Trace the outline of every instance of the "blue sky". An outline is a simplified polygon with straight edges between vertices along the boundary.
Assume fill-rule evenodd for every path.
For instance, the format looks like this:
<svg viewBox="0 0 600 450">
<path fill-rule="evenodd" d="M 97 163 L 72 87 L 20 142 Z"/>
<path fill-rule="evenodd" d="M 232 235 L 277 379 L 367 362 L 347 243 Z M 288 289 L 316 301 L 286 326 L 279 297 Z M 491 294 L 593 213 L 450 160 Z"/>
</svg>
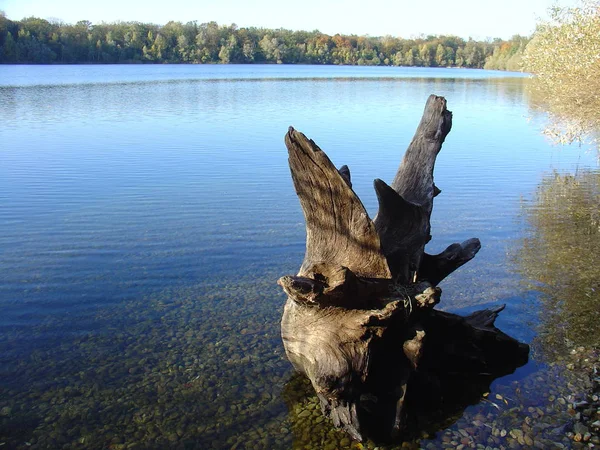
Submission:
<svg viewBox="0 0 600 450">
<path fill-rule="evenodd" d="M 499 1 L 479 0 L 431 0 L 427 1 L 411 0 L 304 0 L 292 2 L 280 0 L 170 0 L 158 2 L 143 0 L 0 0 L 0 7 L 10 19 L 17 20 L 31 16 L 61 20 L 67 23 L 74 23 L 80 20 L 89 20 L 93 23 L 121 21 L 136 21 L 163 24 L 170 20 L 186 22 L 196 20 L 201 23 L 213 20 L 221 24 L 236 23 L 239 27 L 248 26 L 302 30 L 319 30 L 330 35 L 336 33 L 378 36 L 389 35 L 408 38 L 423 34 L 449 34 L 480 39 L 491 37 L 508 38 L 515 34 L 527 35 L 533 32 L 537 20 L 545 17 L 549 7 L 555 4 L 556 0 L 503 0 Z M 559 0 L 559 4 L 572 4 L 577 0 Z"/>
</svg>

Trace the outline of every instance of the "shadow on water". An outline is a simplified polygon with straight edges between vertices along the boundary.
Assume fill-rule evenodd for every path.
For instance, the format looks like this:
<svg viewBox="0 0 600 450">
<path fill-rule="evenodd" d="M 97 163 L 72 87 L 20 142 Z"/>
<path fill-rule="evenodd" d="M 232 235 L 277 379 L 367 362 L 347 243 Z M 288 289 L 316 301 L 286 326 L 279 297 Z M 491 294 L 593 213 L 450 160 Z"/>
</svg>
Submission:
<svg viewBox="0 0 600 450">
<path fill-rule="evenodd" d="M 408 432 L 393 440 L 386 436 L 387 422 L 393 421 L 395 412 L 392 405 L 371 405 L 371 413 L 379 419 L 367 424 L 370 430 L 370 439 L 363 444 L 352 443 L 359 448 L 361 444 L 371 449 L 374 445 L 383 446 L 414 445 L 418 447 L 421 438 L 426 438 L 446 429 L 456 423 L 463 415 L 466 408 L 480 403 L 489 393 L 494 376 L 448 377 L 441 380 L 425 376 L 420 380 L 415 380 L 407 394 L 407 406 L 410 412 L 406 420 Z M 351 441 L 343 432 L 334 429 L 332 423 L 322 415 L 319 402 L 308 379 L 302 375 L 295 373 L 285 385 L 282 395 L 289 412 L 289 419 L 294 437 L 294 448 L 322 448 L 329 449 L 343 448 L 351 445 Z M 374 411 L 380 407 L 385 411 Z"/>
</svg>

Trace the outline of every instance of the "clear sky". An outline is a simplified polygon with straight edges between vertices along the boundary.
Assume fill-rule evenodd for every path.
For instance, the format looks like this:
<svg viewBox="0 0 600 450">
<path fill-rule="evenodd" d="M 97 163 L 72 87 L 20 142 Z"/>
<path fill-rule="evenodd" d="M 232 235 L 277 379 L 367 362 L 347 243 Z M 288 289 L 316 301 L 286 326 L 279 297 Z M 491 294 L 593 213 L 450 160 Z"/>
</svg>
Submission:
<svg viewBox="0 0 600 450">
<path fill-rule="evenodd" d="M 88 20 L 93 23 L 123 21 L 134 21 L 164 24 L 170 20 L 186 22 L 196 20 L 200 23 L 214 20 L 222 25 L 237 24 L 240 28 L 250 26 L 312 31 L 316 29 L 328 34 L 336 33 L 378 36 L 389 35 L 408 38 L 423 34 L 450 34 L 478 39 L 490 37 L 508 38 L 515 34 L 528 35 L 534 31 L 536 20 L 545 17 L 547 10 L 557 0 L 369 0 L 299 0 L 293 2 L 281 0 L 168 0 L 164 1 L 142 0 L 0 0 L 0 10 L 4 11 L 9 19 L 16 20 L 31 16 L 60 20 L 67 23 L 75 23 L 80 20 Z M 577 0 L 559 0 L 559 4 L 572 4 Z"/>
</svg>

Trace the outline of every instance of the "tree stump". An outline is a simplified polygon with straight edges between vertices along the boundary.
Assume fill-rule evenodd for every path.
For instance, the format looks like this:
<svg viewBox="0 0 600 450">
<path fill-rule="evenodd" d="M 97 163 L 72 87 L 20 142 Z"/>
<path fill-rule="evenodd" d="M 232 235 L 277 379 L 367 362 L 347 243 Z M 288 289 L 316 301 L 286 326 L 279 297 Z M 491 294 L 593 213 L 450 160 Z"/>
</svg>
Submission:
<svg viewBox="0 0 600 450">
<path fill-rule="evenodd" d="M 429 255 L 423 250 L 430 239 L 430 219 L 434 199 L 440 192 L 433 180 L 435 160 L 452 125 L 452 113 L 446 109 L 446 99 L 430 95 L 420 123 L 391 185 L 377 179 L 374 184 L 379 204 L 378 215 L 372 221 L 352 187 L 350 172 L 346 165 L 337 170 L 325 153 L 311 140 L 291 127 L 285 137 L 292 177 L 306 220 L 306 253 L 298 275 L 281 277 L 278 282 L 288 296 L 281 323 L 282 338 L 287 356 L 295 369 L 308 377 L 320 401 L 323 413 L 357 440 L 370 436 L 393 438 L 410 431 L 408 417 L 423 404 L 444 402 L 450 385 L 455 392 L 456 380 L 483 379 L 482 389 L 498 376 L 510 373 L 527 361 L 529 348 L 494 327 L 494 321 L 503 307 L 482 311 L 463 317 L 435 310 L 434 306 L 440 301 L 441 291 L 437 284 L 455 270 L 473 258 L 481 247 L 477 238 L 451 245 L 439 255 Z"/>
</svg>

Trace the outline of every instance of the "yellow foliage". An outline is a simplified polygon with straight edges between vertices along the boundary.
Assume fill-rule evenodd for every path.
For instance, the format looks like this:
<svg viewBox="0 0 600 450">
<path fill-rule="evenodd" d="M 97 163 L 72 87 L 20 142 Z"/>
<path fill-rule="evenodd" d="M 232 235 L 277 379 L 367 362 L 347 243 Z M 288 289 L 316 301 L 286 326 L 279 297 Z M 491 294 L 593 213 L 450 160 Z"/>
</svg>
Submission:
<svg viewBox="0 0 600 450">
<path fill-rule="evenodd" d="M 536 75 L 532 83 L 536 96 L 542 107 L 548 111 L 552 120 L 552 125 L 546 132 L 561 142 L 581 141 L 587 136 L 596 139 L 600 128 L 600 44 L 600 0 L 582 0 L 578 7 L 556 7 L 551 10 L 551 20 L 539 25 L 523 56 L 523 63 L 526 70 Z"/>
</svg>

